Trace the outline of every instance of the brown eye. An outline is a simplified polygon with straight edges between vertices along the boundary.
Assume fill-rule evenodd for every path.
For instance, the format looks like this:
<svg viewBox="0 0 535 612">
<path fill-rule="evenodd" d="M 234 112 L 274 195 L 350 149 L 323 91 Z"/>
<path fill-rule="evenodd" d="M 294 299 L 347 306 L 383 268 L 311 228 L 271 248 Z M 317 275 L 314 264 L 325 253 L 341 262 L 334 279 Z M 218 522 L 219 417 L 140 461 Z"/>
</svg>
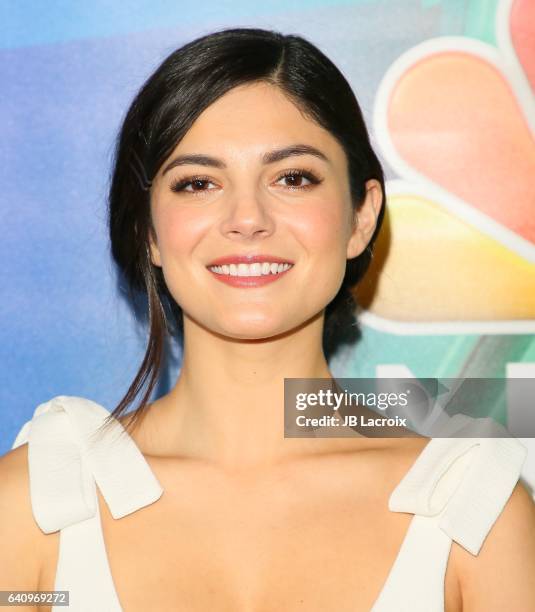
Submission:
<svg viewBox="0 0 535 612">
<path fill-rule="evenodd" d="M 287 182 L 288 186 L 297 187 L 301 186 L 305 178 L 303 175 L 286 175 L 288 176 L 284 177 Z"/>
<path fill-rule="evenodd" d="M 208 182 L 208 181 L 200 179 L 197 179 L 190 182 L 193 191 L 201 191 L 205 187 Z"/>
<path fill-rule="evenodd" d="M 208 185 L 213 184 L 208 178 L 200 177 L 187 177 L 189 178 L 182 179 L 175 182 L 171 185 L 170 189 L 175 192 L 192 193 L 200 193 L 211 190 L 207 188 Z"/>
<path fill-rule="evenodd" d="M 290 170 L 279 176 L 276 182 L 284 181 L 285 182 L 281 185 L 290 189 L 301 190 L 309 188 L 321 182 L 321 179 L 317 178 L 312 172 L 301 170 Z"/>
</svg>

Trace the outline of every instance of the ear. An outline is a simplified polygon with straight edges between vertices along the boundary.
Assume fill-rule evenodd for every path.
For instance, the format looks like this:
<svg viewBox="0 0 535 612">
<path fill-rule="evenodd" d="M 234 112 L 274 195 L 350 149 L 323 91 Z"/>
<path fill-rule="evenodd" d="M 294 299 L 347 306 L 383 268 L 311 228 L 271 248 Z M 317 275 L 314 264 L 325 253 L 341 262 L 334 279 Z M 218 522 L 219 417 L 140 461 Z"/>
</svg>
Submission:
<svg viewBox="0 0 535 612">
<path fill-rule="evenodd" d="M 351 259 L 361 254 L 367 246 L 376 227 L 378 218 L 384 198 L 380 182 L 375 179 L 371 179 L 366 182 L 366 193 L 363 202 L 358 210 L 354 212 L 353 224 L 351 234 L 348 242 L 346 255 L 347 259 Z"/>
<path fill-rule="evenodd" d="M 157 244 L 155 235 L 151 227 L 149 230 L 149 244 L 150 256 L 152 264 L 156 266 L 161 267 L 161 258 L 159 249 Z"/>
</svg>

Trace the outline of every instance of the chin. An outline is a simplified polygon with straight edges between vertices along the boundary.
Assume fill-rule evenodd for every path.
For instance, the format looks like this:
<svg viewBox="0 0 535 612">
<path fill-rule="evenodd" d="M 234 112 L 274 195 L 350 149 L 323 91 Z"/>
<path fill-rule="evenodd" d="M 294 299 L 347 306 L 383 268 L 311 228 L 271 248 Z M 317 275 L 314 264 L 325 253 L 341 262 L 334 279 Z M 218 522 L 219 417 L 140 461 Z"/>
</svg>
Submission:
<svg viewBox="0 0 535 612">
<path fill-rule="evenodd" d="M 259 321 L 246 323 L 242 322 L 234 325 L 228 322 L 222 327 L 220 333 L 233 338 L 240 339 L 248 339 L 252 340 L 269 338 L 279 334 L 284 331 L 281 326 L 270 324 L 267 322 L 260 322 Z"/>
<path fill-rule="evenodd" d="M 294 327 L 288 324 L 288 321 L 276 320 L 272 317 L 257 318 L 242 318 L 236 319 L 228 318 L 217 326 L 217 332 L 228 337 L 247 340 L 264 339 L 270 338 L 286 332 Z"/>
</svg>

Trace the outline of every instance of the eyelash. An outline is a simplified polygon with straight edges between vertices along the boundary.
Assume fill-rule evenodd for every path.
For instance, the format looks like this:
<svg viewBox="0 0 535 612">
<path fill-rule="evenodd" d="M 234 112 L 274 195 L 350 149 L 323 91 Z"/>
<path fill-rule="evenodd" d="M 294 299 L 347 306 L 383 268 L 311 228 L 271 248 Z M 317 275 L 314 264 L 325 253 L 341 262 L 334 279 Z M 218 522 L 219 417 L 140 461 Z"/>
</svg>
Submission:
<svg viewBox="0 0 535 612">
<path fill-rule="evenodd" d="M 323 179 L 318 178 L 315 173 L 307 169 L 292 169 L 284 172 L 277 177 L 275 183 L 286 177 L 302 177 L 310 181 L 310 184 L 301 186 L 288 186 L 285 188 L 292 190 L 305 190 L 311 188 L 316 185 L 321 183 Z M 204 189 L 197 191 L 185 191 L 185 188 L 194 182 L 199 181 L 207 183 L 212 182 L 210 177 L 197 175 L 183 178 L 184 179 L 178 179 L 172 183 L 170 187 L 171 191 L 178 193 L 188 193 L 192 195 L 198 195 L 210 190 Z"/>
</svg>

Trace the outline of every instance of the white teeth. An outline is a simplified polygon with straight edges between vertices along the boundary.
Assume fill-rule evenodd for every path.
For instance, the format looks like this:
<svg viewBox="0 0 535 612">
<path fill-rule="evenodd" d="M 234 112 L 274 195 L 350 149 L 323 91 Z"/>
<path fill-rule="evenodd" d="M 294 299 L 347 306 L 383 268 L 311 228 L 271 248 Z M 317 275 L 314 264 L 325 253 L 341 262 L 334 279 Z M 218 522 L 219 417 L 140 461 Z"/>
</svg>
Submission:
<svg viewBox="0 0 535 612">
<path fill-rule="evenodd" d="M 232 263 L 228 265 L 216 266 L 209 267 L 210 270 L 218 274 L 236 276 L 259 276 L 273 274 L 278 274 L 291 268 L 294 264 L 284 263 L 279 264 L 275 263 L 265 262 L 262 263 L 257 262 L 250 264 L 242 263 L 236 264 Z"/>
</svg>

